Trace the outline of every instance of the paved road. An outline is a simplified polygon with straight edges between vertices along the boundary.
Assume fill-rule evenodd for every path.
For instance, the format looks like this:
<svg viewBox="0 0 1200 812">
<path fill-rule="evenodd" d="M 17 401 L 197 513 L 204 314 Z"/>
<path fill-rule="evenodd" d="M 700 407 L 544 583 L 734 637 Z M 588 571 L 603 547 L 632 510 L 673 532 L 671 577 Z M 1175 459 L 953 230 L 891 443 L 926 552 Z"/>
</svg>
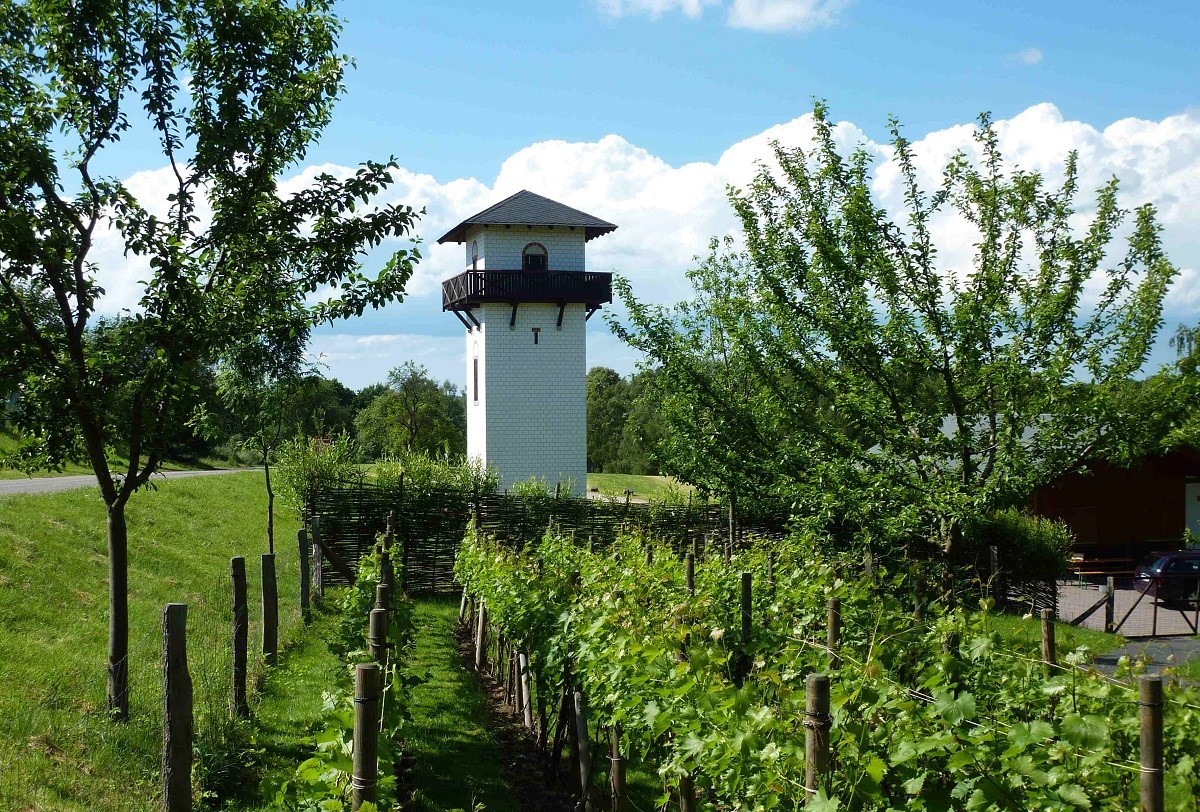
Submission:
<svg viewBox="0 0 1200 812">
<path fill-rule="evenodd" d="M 76 476 L 49 477 L 43 478 L 28 478 L 12 480 L 0 480 L 0 496 L 12 494 L 35 494 L 56 492 L 97 485 L 94 475 Z M 219 475 L 239 472 L 246 469 L 218 469 L 216 470 L 170 471 L 155 475 L 155 480 L 161 477 L 172 478 Z"/>
</svg>

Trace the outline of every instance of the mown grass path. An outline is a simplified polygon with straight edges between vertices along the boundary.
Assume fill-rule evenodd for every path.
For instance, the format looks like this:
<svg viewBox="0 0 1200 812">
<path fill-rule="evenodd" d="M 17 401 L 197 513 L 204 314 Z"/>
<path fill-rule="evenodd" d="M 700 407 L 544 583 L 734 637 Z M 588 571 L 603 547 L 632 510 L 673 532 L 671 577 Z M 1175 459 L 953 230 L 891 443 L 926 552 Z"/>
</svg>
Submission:
<svg viewBox="0 0 1200 812">
<path fill-rule="evenodd" d="M 487 699 L 477 678 L 461 666 L 454 635 L 458 606 L 454 599 L 430 599 L 416 602 L 414 617 L 417 629 L 412 657 L 413 672 L 427 674 L 428 680 L 413 689 L 410 708 L 413 716 L 413 731 L 407 744 L 412 766 L 409 781 L 413 794 L 413 808 L 418 810 L 459 809 L 469 810 L 479 803 L 484 804 L 489 812 L 517 812 L 520 808 L 510 792 L 501 771 L 501 755 L 498 742 L 490 728 Z"/>
</svg>

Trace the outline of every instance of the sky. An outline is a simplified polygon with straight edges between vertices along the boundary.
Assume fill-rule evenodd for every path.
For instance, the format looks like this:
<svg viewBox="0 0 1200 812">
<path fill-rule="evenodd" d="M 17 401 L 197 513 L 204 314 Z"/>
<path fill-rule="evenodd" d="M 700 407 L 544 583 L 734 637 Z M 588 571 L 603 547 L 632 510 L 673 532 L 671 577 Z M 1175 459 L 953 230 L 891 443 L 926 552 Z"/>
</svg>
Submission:
<svg viewBox="0 0 1200 812">
<path fill-rule="evenodd" d="M 889 210 L 899 202 L 886 141 L 893 116 L 916 147 L 923 178 L 932 185 L 955 150 L 972 148 L 972 125 L 982 111 L 992 112 L 1008 162 L 1056 176 L 1069 150 L 1079 150 L 1082 187 L 1090 191 L 1115 174 L 1122 182 L 1121 203 L 1129 208 L 1151 201 L 1159 209 L 1166 251 L 1181 272 L 1166 301 L 1164 335 L 1181 323 L 1200 323 L 1200 64 L 1195 57 L 1195 2 L 928 2 L 914 5 L 876 0 L 562 0 L 558 2 L 402 3 L 347 0 L 336 7 L 345 22 L 340 48 L 355 59 L 331 125 L 288 179 L 293 188 L 323 171 L 343 174 L 364 160 L 395 157 L 395 184 L 380 199 L 426 209 L 418 227 L 423 257 L 404 301 L 316 333 L 311 348 L 328 375 L 355 389 L 386 379 L 387 371 L 411 359 L 461 386 L 465 378 L 463 327 L 440 307 L 440 281 L 463 270 L 463 248 L 435 240 L 459 221 L 520 189 L 529 189 L 618 224 L 618 231 L 588 243 L 588 270 L 620 272 L 642 300 L 671 304 L 689 295 L 685 274 L 713 237 L 737 232 L 726 189 L 747 184 L 773 138 L 791 146 L 807 146 L 814 98 L 827 101 L 842 144 L 864 146 L 877 155 L 874 191 Z M 147 199 L 163 194 L 169 179 L 153 144 L 132 138 L 105 166 Z M 142 268 L 102 241 L 96 246 L 110 311 L 136 303 Z M 589 322 L 588 363 L 632 373 L 638 359 L 598 318 Z M 962 230 L 946 225 L 939 233 L 948 263 L 971 255 Z M 387 254 L 381 250 L 367 258 L 366 269 L 382 267 Z M 1164 338 L 1154 356 L 1155 364 L 1171 360 Z"/>
</svg>

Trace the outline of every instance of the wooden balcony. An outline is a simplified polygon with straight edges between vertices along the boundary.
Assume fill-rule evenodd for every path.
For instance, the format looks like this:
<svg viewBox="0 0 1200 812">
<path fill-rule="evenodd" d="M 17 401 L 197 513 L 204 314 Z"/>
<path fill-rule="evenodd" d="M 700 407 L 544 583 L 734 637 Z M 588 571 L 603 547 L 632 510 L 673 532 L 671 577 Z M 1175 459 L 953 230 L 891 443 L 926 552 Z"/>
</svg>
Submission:
<svg viewBox="0 0 1200 812">
<path fill-rule="evenodd" d="M 494 302 L 515 305 L 523 303 L 549 303 L 561 305 L 583 303 L 590 312 L 612 301 L 611 287 L 612 275 L 608 273 L 557 271 L 531 272 L 512 270 L 469 270 L 443 282 L 443 311 L 465 311 L 479 304 Z"/>
</svg>

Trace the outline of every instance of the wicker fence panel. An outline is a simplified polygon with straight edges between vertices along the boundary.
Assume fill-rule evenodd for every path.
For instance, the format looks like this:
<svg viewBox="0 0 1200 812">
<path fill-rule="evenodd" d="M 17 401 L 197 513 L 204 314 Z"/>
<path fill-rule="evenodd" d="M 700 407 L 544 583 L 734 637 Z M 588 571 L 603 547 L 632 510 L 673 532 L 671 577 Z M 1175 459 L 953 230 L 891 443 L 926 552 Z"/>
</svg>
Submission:
<svg viewBox="0 0 1200 812">
<path fill-rule="evenodd" d="M 453 570 L 456 553 L 472 515 L 484 533 L 516 548 L 541 538 L 551 523 L 560 532 L 572 534 L 578 543 L 606 547 L 625 529 L 636 530 L 670 545 L 678 552 L 726 539 L 729 530 L 728 507 L 722 504 L 694 503 L 671 505 L 585 499 L 524 497 L 511 494 L 473 494 L 451 489 L 408 490 L 355 482 L 322 487 L 311 491 L 306 502 L 306 516 L 320 518 L 322 547 L 333 547 L 339 556 L 353 565 L 373 547 L 379 534 L 385 531 L 389 514 L 395 517 L 396 546 L 403 557 L 405 589 L 413 595 L 456 591 Z M 754 536 L 783 537 L 788 520 L 786 508 L 751 509 L 739 514 L 734 537 L 739 544 Z M 326 585 L 345 585 L 345 580 L 330 566 L 323 568 Z"/>
</svg>

